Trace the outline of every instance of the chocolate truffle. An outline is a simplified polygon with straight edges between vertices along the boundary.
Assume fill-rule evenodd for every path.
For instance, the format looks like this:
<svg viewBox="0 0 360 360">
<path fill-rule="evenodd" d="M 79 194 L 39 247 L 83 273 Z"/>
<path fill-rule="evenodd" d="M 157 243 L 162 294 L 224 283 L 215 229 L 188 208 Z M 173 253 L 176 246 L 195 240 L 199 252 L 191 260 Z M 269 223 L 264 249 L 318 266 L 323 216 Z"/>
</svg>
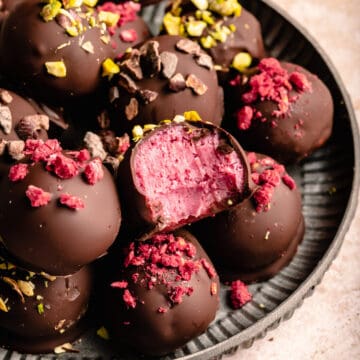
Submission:
<svg viewBox="0 0 360 360">
<path fill-rule="evenodd" d="M 330 92 L 320 79 L 303 68 L 297 65 L 289 63 L 281 63 L 273 58 L 266 58 L 261 61 L 255 74 L 248 78 L 244 76 L 232 81 L 228 91 L 226 104 L 228 115 L 224 121 L 223 126 L 231 131 L 244 147 L 245 149 L 260 152 L 268 155 L 283 163 L 294 163 L 310 155 L 313 151 L 322 146 L 331 134 L 333 122 L 333 102 Z"/>
<path fill-rule="evenodd" d="M 106 23 L 108 28 L 109 33 L 111 36 L 111 46 L 114 52 L 114 57 L 120 58 L 128 48 L 132 47 L 148 39 L 150 36 L 149 28 L 145 22 L 138 14 L 141 8 L 141 4 L 131 1 L 127 1 L 119 4 L 109 1 L 105 1 L 103 4 L 98 6 L 97 9 L 100 18 L 109 19 Z"/>
<path fill-rule="evenodd" d="M 158 231 L 171 231 L 184 225 L 226 209 L 242 200 L 248 193 L 248 167 L 245 154 L 234 138 L 228 133 L 212 124 L 199 121 L 191 122 L 182 121 L 163 125 L 145 133 L 132 149 L 127 151 L 124 159 L 120 164 L 118 171 L 118 185 L 120 196 L 123 200 L 123 207 L 124 221 L 122 235 L 128 237 L 145 238 Z"/>
<path fill-rule="evenodd" d="M 117 236 L 121 220 L 120 206 L 113 178 L 103 165 L 99 159 L 89 159 L 89 153 L 85 150 L 64 153 L 56 140 L 38 141 L 27 140 L 24 152 L 31 159 L 11 166 L 8 177 L 3 177 L 0 186 L 2 193 L 0 201 L 0 231 L 3 245 L 19 264 L 31 271 L 44 271 L 53 275 L 65 275 L 73 273 L 105 253 Z"/>
<path fill-rule="evenodd" d="M 191 229 L 208 252 L 210 256 L 216 264 L 221 280 L 228 281 L 239 279 L 246 282 L 262 281 L 274 275 L 290 262 L 304 233 L 304 221 L 301 206 L 301 197 L 294 181 L 285 171 L 284 167 L 268 157 L 249 152 L 248 157 L 255 185 L 252 197 L 246 200 L 232 208 L 213 217 L 205 219 L 193 225 Z"/>
<path fill-rule="evenodd" d="M 121 59 L 120 66 L 120 72 L 115 79 L 117 87 L 112 89 L 109 97 L 111 102 L 110 111 L 110 126 L 119 136 L 126 132 L 130 133 L 133 127 L 138 124 L 142 125 L 150 123 L 156 124 L 165 119 L 171 119 L 175 116 L 186 111 L 197 111 L 204 120 L 217 124 L 221 123 L 223 112 L 223 102 L 222 89 L 218 86 L 216 74 L 210 57 L 201 50 L 198 44 L 182 37 L 176 36 L 163 35 L 154 38 L 134 48 Z"/>
<path fill-rule="evenodd" d="M 163 19 L 163 32 L 172 35 L 181 35 L 189 38 L 197 42 L 212 57 L 218 71 L 219 79 L 221 83 L 232 76 L 229 72 L 243 71 L 248 67 L 257 64 L 258 60 L 265 57 L 265 53 L 261 31 L 261 26 L 257 19 L 249 12 L 241 6 L 237 0 L 226 0 L 222 1 L 214 0 L 185 0 L 173 2 Z"/>
<path fill-rule="evenodd" d="M 17 268 L 0 255 L 0 346 L 21 352 L 34 353 L 52 352 L 56 347 L 65 343 L 74 341 L 86 328 L 85 314 L 87 310 L 93 283 L 93 278 L 91 268 L 87 266 L 71 276 L 65 277 L 53 277 L 46 274 L 36 274 Z"/>
<path fill-rule="evenodd" d="M 219 281 L 215 269 L 204 251 L 196 240 L 189 232 L 182 230 L 173 233 L 159 234 L 144 242 L 132 242 L 125 250 L 125 259 L 113 255 L 110 264 L 106 267 L 111 271 L 110 280 L 107 280 L 105 290 L 98 293 L 104 295 L 105 326 L 110 330 L 110 335 L 116 344 L 125 344 L 133 348 L 137 351 L 149 355 L 162 355 L 172 351 L 204 332 L 214 318 L 219 305 Z"/>
<path fill-rule="evenodd" d="M 4 21 L 0 39 L 0 72 L 26 90 L 32 97 L 56 104 L 60 104 L 73 98 L 92 94 L 99 88 L 101 81 L 101 71 L 103 62 L 112 56 L 112 50 L 110 44 L 110 36 L 93 11 L 85 7 L 81 8 L 64 5 L 65 1 L 45 3 L 37 0 L 29 0 L 20 3 L 11 11 Z"/>
</svg>

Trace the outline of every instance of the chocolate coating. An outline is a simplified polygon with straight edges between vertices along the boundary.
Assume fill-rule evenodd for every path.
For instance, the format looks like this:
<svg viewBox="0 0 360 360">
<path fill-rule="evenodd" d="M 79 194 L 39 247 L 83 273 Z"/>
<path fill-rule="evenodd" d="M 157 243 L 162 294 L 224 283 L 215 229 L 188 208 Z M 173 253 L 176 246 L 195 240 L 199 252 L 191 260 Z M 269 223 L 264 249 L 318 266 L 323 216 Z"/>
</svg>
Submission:
<svg viewBox="0 0 360 360">
<path fill-rule="evenodd" d="M 229 88 L 226 106 L 228 110 L 228 114 L 222 125 L 233 133 L 246 150 L 260 152 L 268 155 L 280 162 L 288 164 L 297 162 L 306 157 L 325 143 L 330 136 L 332 131 L 334 106 L 331 94 L 325 84 L 315 75 L 298 65 L 289 63 L 281 63 L 282 67 L 290 73 L 295 71 L 305 75 L 311 84 L 312 90 L 299 93 L 293 89 L 287 94 L 287 98 L 298 97 L 295 101 L 290 103 L 289 111 L 281 117 L 274 116 L 274 111 L 278 109 L 277 104 L 270 100 L 259 100 L 252 105 L 256 111 L 260 111 L 265 121 L 256 120 L 251 122 L 251 127 L 246 130 L 240 130 L 236 128 L 236 116 L 234 112 L 244 105 L 241 101 L 241 96 L 245 90 L 242 86 Z"/>
<path fill-rule="evenodd" d="M 16 82 L 35 98 L 58 104 L 76 97 L 88 95 L 95 92 L 99 88 L 101 81 L 101 64 L 107 58 L 112 56 L 112 50 L 110 45 L 103 42 L 100 38 L 102 34 L 99 27 L 90 28 L 86 20 L 81 20 L 88 29 L 79 36 L 69 36 L 64 28 L 60 26 L 56 20 L 46 22 L 41 18 L 40 13 L 44 4 L 39 1 L 33 0 L 23 2 L 14 8 L 4 22 L 0 40 L 0 72 Z M 62 60 L 65 64 L 67 73 L 65 77 L 58 77 L 48 74 L 45 67 L 46 62 Z M 82 43 L 90 42 L 93 47 L 93 53 L 85 51 L 79 44 L 80 36 L 84 38 Z"/>
<path fill-rule="evenodd" d="M 85 330 L 84 316 L 86 313 L 93 285 L 93 277 L 91 268 L 87 266 L 76 273 L 67 277 L 50 278 L 46 276 L 30 274 L 26 271 L 17 268 L 8 270 L 2 267 L 0 271 L 1 277 L 0 297 L 4 302 L 6 298 L 6 311 L 0 311 L 0 332 L 1 336 L 0 345 L 9 349 L 29 353 L 35 353 L 52 352 L 56 346 L 73 341 Z M 4 259 L 0 257 L 2 265 L 8 264 Z"/>
<path fill-rule="evenodd" d="M 204 332 L 214 318 L 219 305 L 218 291 L 220 290 L 218 277 L 215 272 L 211 278 L 202 264 L 199 271 L 192 274 L 190 280 L 174 281 L 174 277 L 178 274 L 175 268 L 163 267 L 164 283 L 157 282 L 150 290 L 146 285 L 148 281 L 146 268 L 151 264 L 147 261 L 142 265 L 122 268 L 122 262 L 119 257 L 113 255 L 107 268 L 111 272 L 109 280 L 105 284 L 105 290 L 100 292 L 104 294 L 104 306 L 106 324 L 116 345 L 129 346 L 138 352 L 149 355 L 162 355 L 172 351 Z M 194 245 L 196 249 L 196 255 L 191 261 L 195 262 L 200 259 L 204 259 L 212 267 L 210 260 L 195 238 L 188 231 L 180 230 L 173 235 L 181 237 L 188 243 Z M 109 285 L 114 282 L 123 280 L 128 282 L 127 288 L 136 299 L 136 308 L 127 307 L 122 299 L 123 290 Z M 170 304 L 168 284 L 172 287 L 179 286 L 183 288 L 192 288 L 193 292 L 189 295 L 184 295 L 179 303 Z M 134 273 L 139 273 L 139 279 L 136 283 L 132 280 Z M 167 309 L 164 313 L 159 312 L 159 308 Z M 142 244 L 152 244 L 152 239 Z M 186 255 L 183 260 L 189 260 Z"/>
<path fill-rule="evenodd" d="M 207 218 L 193 225 L 191 229 L 205 248 L 216 265 L 222 282 L 230 281 L 238 279 L 247 282 L 263 281 L 273 276 L 289 263 L 296 252 L 298 245 L 304 236 L 304 222 L 301 205 L 301 197 L 298 189 L 291 189 L 282 181 L 276 187 L 267 211 L 257 211 L 253 197 L 245 200 L 234 207 L 211 218 Z M 263 166 L 259 173 L 263 171 Z"/>
<path fill-rule="evenodd" d="M 201 82 L 207 86 L 207 91 L 201 95 L 196 94 L 192 89 L 188 88 L 177 91 L 170 90 L 169 85 L 169 80 L 164 77 L 159 73 L 150 77 L 145 74 L 141 80 L 137 80 L 132 77 L 137 88 L 135 95 L 132 90 L 126 90 L 124 87 L 118 86 L 119 93 L 115 100 L 112 101 L 110 109 L 110 116 L 111 122 L 110 126 L 117 134 L 121 135 L 125 132 L 131 133 L 132 128 L 138 124 L 142 125 L 151 123 L 156 124 L 165 119 L 172 119 L 177 115 L 182 115 L 185 111 L 196 110 L 202 119 L 213 123 L 219 125 L 222 119 L 223 111 L 223 95 L 222 90 L 217 83 L 217 78 L 215 70 L 198 65 L 193 55 L 182 52 L 176 49 L 176 44 L 183 38 L 176 36 L 163 35 L 151 39 L 152 42 L 158 42 L 160 54 L 166 51 L 177 56 L 177 63 L 174 75 L 178 73 L 182 74 L 185 78 L 191 74 L 195 75 Z M 138 103 L 136 115 L 130 120 L 126 114 L 126 110 L 132 99 L 136 99 Z M 139 95 L 140 90 L 149 90 L 157 94 L 156 100 L 151 101 L 143 101 Z M 140 44 L 134 48 L 139 50 L 142 44 Z"/>
<path fill-rule="evenodd" d="M 142 140 L 138 141 L 131 150 L 128 150 L 118 169 L 118 189 L 122 202 L 123 224 L 120 237 L 131 239 L 136 238 L 145 239 L 160 231 L 171 231 L 184 225 L 226 209 L 230 206 L 239 202 L 249 194 L 249 171 L 245 154 L 241 147 L 229 133 L 211 124 L 197 121 L 189 122 L 173 123 L 161 126 L 145 135 Z M 137 168 L 146 165 L 148 161 L 142 158 L 138 160 L 138 155 L 143 144 L 160 150 L 156 161 L 160 164 L 164 158 L 169 165 L 159 170 L 154 168 L 151 170 L 154 176 L 158 176 L 157 185 L 158 189 L 164 186 L 163 190 L 173 201 L 173 210 L 169 210 L 160 197 L 145 193 L 140 184 L 141 179 L 147 176 L 138 174 Z M 229 173 L 219 168 L 217 173 L 207 174 L 205 167 L 209 162 L 200 155 L 202 144 L 196 149 L 197 141 L 212 136 L 218 136 L 220 147 L 207 150 L 217 158 L 212 166 L 216 167 L 220 164 L 222 155 L 218 157 L 218 151 L 223 148 L 226 154 L 234 155 L 232 161 L 239 164 L 242 169 L 235 172 L 234 178 L 238 176 L 241 184 L 239 189 L 232 183 L 233 179 L 232 171 L 229 166 Z M 161 145 L 155 140 L 157 135 L 172 129 L 192 134 L 193 140 L 186 139 L 185 141 L 194 142 L 195 146 L 192 153 L 184 148 L 179 135 L 174 136 L 174 140 L 163 140 Z M 213 201 L 211 205 L 202 205 L 206 201 L 201 197 L 205 193 L 213 193 Z M 220 192 L 229 185 L 234 186 L 224 198 L 219 201 Z M 189 198 L 195 203 L 187 209 L 180 206 L 176 209 L 175 204 L 188 202 Z M 177 184 L 175 171 L 181 179 L 189 179 L 188 183 Z M 204 170 L 200 175 L 191 168 L 194 164 Z M 175 211 L 184 211 L 174 223 L 173 215 Z M 166 185 L 167 181 L 173 182 L 169 189 Z M 197 179 L 197 185 L 193 184 L 193 179 Z M 223 176 L 226 176 L 221 180 L 216 180 Z"/>
<path fill-rule="evenodd" d="M 117 236 L 121 221 L 120 206 L 113 179 L 109 172 L 104 168 L 104 178 L 93 185 L 86 183 L 80 174 L 67 180 L 62 180 L 45 170 L 43 163 L 37 163 L 30 167 L 29 173 L 22 181 L 12 182 L 7 177 L 3 178 L 0 184 L 2 191 L 0 202 L 0 231 L 5 249 L 23 266 L 27 269 L 35 271 L 43 271 L 55 275 L 65 275 L 73 273 L 105 253 Z M 34 185 L 52 194 L 52 199 L 47 205 L 36 208 L 31 206 L 30 202 L 25 193 L 29 185 Z M 74 210 L 60 205 L 57 198 L 65 192 L 78 197 L 86 204 L 83 209 Z"/>
</svg>

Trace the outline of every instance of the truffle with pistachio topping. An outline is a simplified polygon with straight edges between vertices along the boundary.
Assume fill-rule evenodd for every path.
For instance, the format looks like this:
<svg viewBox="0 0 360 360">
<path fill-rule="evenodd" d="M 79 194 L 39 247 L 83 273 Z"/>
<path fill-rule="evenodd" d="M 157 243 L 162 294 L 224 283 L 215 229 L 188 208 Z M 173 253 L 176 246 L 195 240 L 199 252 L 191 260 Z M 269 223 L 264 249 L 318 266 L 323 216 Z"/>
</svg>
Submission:
<svg viewBox="0 0 360 360">
<path fill-rule="evenodd" d="M 86 315 L 93 283 L 93 275 L 90 266 L 85 267 L 78 272 L 68 277 L 58 277 L 50 276 L 45 273 L 37 274 L 21 269 L 12 264 L 2 253 L 0 259 L 0 346 L 21 352 L 33 353 L 53 352 L 57 346 L 76 340 L 86 328 Z"/>
<path fill-rule="evenodd" d="M 110 38 L 105 25 L 96 16 L 93 8 L 86 5 L 78 6 L 89 1 L 76 1 L 73 6 L 70 1 L 48 1 L 30 0 L 19 3 L 9 14 L 4 21 L 0 41 L 0 73 L 14 82 L 34 98 L 44 100 L 54 104 L 61 104 L 74 98 L 92 94 L 98 89 L 101 83 L 101 70 L 103 61 L 112 56 L 112 49 L 110 43 Z"/>
<path fill-rule="evenodd" d="M 257 61 L 265 56 L 264 48 L 260 25 L 258 21 L 254 16 L 241 6 L 237 0 L 182 0 L 173 2 L 170 6 L 163 19 L 163 23 L 162 32 L 172 35 L 181 35 L 189 38 L 197 42 L 212 56 L 215 66 L 218 71 L 219 79 L 222 82 L 231 77 L 233 72 L 242 71 L 251 66 L 257 63 Z"/>
</svg>

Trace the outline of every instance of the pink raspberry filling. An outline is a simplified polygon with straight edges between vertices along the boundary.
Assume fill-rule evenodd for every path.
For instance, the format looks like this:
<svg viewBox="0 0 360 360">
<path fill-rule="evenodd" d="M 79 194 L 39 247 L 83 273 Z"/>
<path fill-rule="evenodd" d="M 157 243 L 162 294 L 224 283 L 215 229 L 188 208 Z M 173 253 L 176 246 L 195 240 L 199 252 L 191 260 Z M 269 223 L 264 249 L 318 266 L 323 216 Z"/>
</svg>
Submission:
<svg viewBox="0 0 360 360">
<path fill-rule="evenodd" d="M 220 138 L 219 132 L 212 132 L 202 129 L 189 129 L 182 126 L 169 126 L 157 131 L 149 138 L 138 145 L 136 155 L 133 159 L 134 182 L 138 190 L 146 199 L 146 203 L 151 217 L 150 221 L 162 224 L 162 229 L 167 229 L 173 225 L 180 224 L 211 215 L 239 201 L 244 188 L 244 168 L 238 153 L 230 146 L 224 144 L 224 140 Z"/>
</svg>

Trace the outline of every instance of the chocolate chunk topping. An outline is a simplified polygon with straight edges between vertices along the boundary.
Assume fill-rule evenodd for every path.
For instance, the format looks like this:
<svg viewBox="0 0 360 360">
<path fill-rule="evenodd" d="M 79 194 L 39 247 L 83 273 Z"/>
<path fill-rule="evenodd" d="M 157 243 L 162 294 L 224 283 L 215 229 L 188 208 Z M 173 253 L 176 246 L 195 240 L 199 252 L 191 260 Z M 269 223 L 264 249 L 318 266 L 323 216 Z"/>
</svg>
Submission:
<svg viewBox="0 0 360 360">
<path fill-rule="evenodd" d="M 10 134 L 12 126 L 12 115 L 9 107 L 5 105 L 0 105 L 0 125 L 2 128 L 4 133 L 6 134 Z"/>
<path fill-rule="evenodd" d="M 19 121 L 15 128 L 15 130 L 20 139 L 25 140 L 29 138 L 38 139 L 39 136 L 38 131 L 42 129 L 49 130 L 49 117 L 46 115 L 37 114 L 35 115 L 30 115 L 26 116 Z"/>
<path fill-rule="evenodd" d="M 196 63 L 200 66 L 204 67 L 210 70 L 213 69 L 213 62 L 211 56 L 210 56 L 206 54 L 202 53 L 197 56 L 196 57 Z"/>
<path fill-rule="evenodd" d="M 7 147 L 8 153 L 13 160 L 21 160 L 24 156 L 23 151 L 25 147 L 25 142 L 21 140 L 12 140 L 14 141 L 10 141 L 7 143 Z"/>
<path fill-rule="evenodd" d="M 109 128 L 110 124 L 110 120 L 109 115 L 107 111 L 108 110 L 103 110 L 97 117 L 97 122 L 101 129 L 105 129 Z"/>
<path fill-rule="evenodd" d="M 138 112 L 138 102 L 135 98 L 131 98 L 129 103 L 125 108 L 125 113 L 127 120 L 131 121 L 132 120 L 137 116 Z"/>
<path fill-rule="evenodd" d="M 135 79 L 140 80 L 143 78 L 143 73 L 140 64 L 140 51 L 136 49 L 132 49 L 130 57 L 123 61 L 120 66 L 122 70 L 123 70 L 128 73 L 131 77 Z"/>
<path fill-rule="evenodd" d="M 161 64 L 159 52 L 159 42 L 155 41 L 147 41 L 140 49 L 141 58 L 140 59 L 142 68 L 144 73 L 146 73 L 148 77 L 153 77 L 159 73 L 161 69 Z"/>
<path fill-rule="evenodd" d="M 162 74 L 165 78 L 170 79 L 174 74 L 175 73 L 178 61 L 178 57 L 173 53 L 166 51 L 165 51 L 160 54 L 160 58 L 162 66 Z"/>
<path fill-rule="evenodd" d="M 131 77 L 124 73 L 120 73 L 119 76 L 118 85 L 122 87 L 128 92 L 131 94 L 135 94 L 137 92 L 138 88 L 138 87 L 135 82 L 131 79 Z"/>
<path fill-rule="evenodd" d="M 112 86 L 109 90 L 109 99 L 110 103 L 111 103 L 118 98 L 119 98 L 119 91 L 117 87 L 116 86 Z"/>
<path fill-rule="evenodd" d="M 4 104 L 6 105 L 11 103 L 13 99 L 13 98 L 9 92 L 10 91 L 4 90 L 0 90 L 0 101 Z"/>
<path fill-rule="evenodd" d="M 0 156 L 2 156 L 4 154 L 7 142 L 5 140 L 1 139 L 0 140 Z"/>
<path fill-rule="evenodd" d="M 201 50 L 200 45 L 188 39 L 180 39 L 176 44 L 176 48 L 181 51 L 189 54 L 193 54 L 195 55 L 199 54 Z"/>
<path fill-rule="evenodd" d="M 185 79 L 182 74 L 178 73 L 172 77 L 169 81 L 169 88 L 173 91 L 178 92 L 183 90 L 186 88 L 186 84 Z"/>
<path fill-rule="evenodd" d="M 107 156 L 104 161 L 104 165 L 108 168 L 111 173 L 115 175 L 116 174 L 121 160 L 116 157 L 112 156 Z"/>
<path fill-rule="evenodd" d="M 107 154 L 105 150 L 102 142 L 100 137 L 96 134 L 92 132 L 88 131 L 85 135 L 84 140 L 83 140 L 86 147 L 89 151 L 92 157 L 98 157 L 102 160 L 106 159 Z"/>
<path fill-rule="evenodd" d="M 146 89 L 142 90 L 141 89 L 138 93 L 145 104 L 147 104 L 151 102 L 155 101 L 158 96 L 158 94 L 157 92 Z"/>
<path fill-rule="evenodd" d="M 192 74 L 190 74 L 186 79 L 186 86 L 192 89 L 197 95 L 201 95 L 205 94 L 208 89 L 208 88 L 199 78 Z"/>
</svg>

